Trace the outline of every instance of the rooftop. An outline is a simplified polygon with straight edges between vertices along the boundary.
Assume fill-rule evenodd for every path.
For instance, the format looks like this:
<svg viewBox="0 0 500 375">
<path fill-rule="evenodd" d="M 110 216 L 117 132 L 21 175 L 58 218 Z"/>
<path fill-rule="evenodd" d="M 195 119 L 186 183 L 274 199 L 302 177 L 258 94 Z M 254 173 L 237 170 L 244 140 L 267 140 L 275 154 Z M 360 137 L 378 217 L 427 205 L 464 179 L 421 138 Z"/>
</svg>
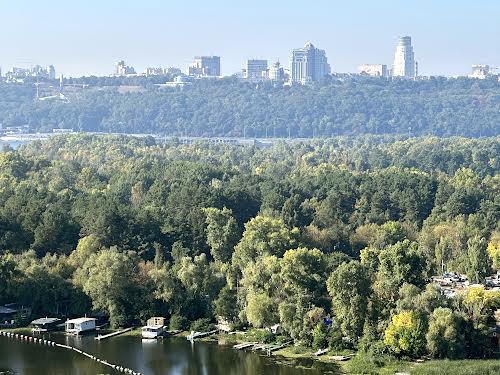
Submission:
<svg viewBox="0 0 500 375">
<path fill-rule="evenodd" d="M 60 321 L 60 319 L 56 318 L 46 318 L 48 317 L 44 318 L 37 319 L 31 322 L 32 325 L 42 325 L 54 323 Z"/>
<path fill-rule="evenodd" d="M 13 314 L 18 312 L 18 310 L 17 309 L 13 309 L 5 306 L 0 306 L 0 314 Z"/>
<path fill-rule="evenodd" d="M 80 318 L 69 320 L 66 321 L 66 323 L 80 324 L 83 323 L 90 321 L 94 321 L 98 320 L 94 318 L 90 318 L 84 317 L 85 318 Z"/>
</svg>

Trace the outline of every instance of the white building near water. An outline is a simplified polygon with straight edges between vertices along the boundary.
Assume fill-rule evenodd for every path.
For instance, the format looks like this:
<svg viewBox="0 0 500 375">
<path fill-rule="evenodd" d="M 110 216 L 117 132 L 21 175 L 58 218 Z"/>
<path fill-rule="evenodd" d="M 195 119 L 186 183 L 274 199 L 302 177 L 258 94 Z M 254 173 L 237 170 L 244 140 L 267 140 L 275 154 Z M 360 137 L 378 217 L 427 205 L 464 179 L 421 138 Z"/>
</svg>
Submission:
<svg viewBox="0 0 500 375">
<path fill-rule="evenodd" d="M 414 78 L 418 76 L 418 64 L 415 60 L 414 53 L 411 41 L 411 37 L 406 36 L 399 38 L 399 40 L 396 49 L 393 68 L 392 75 L 395 77 Z"/>
<path fill-rule="evenodd" d="M 88 318 L 79 318 L 66 321 L 65 325 L 65 329 L 66 333 L 77 335 L 87 332 L 92 331 L 96 329 L 96 319 L 92 318 Z"/>
<path fill-rule="evenodd" d="M 141 328 L 141 333 L 142 337 L 146 339 L 155 339 L 161 337 L 165 332 L 165 319 L 162 317 L 153 317 L 147 321 L 147 325 Z"/>
</svg>

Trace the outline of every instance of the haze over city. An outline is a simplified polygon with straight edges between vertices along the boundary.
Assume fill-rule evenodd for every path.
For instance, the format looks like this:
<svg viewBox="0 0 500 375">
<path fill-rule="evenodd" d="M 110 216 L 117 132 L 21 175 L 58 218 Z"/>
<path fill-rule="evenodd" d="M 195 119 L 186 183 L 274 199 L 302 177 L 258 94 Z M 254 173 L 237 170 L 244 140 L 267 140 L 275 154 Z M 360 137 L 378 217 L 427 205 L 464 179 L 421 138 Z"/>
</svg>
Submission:
<svg viewBox="0 0 500 375">
<path fill-rule="evenodd" d="M 325 50 L 333 72 L 356 72 L 359 64 L 372 63 L 392 65 L 398 37 L 411 34 L 420 75 L 467 75 L 472 64 L 489 64 L 496 67 L 500 66 L 500 57 L 496 48 L 500 43 L 500 2 L 492 0 L 478 2 L 445 0 L 439 2 L 428 0 L 414 2 L 390 0 L 350 2 L 319 0 L 308 6 L 299 1 L 275 2 L 255 1 L 250 4 L 216 0 L 209 3 L 199 1 L 179 2 L 149 1 L 145 2 L 119 1 L 114 0 L 103 2 L 93 0 L 69 3 L 61 0 L 46 2 L 26 0 L 2 3 L 3 18 L 0 28 L 0 65 L 4 71 L 13 66 L 46 65 L 55 64 L 58 72 L 66 76 L 99 75 L 111 75 L 115 62 L 122 59 L 140 71 L 149 66 L 175 66 L 184 70 L 195 55 L 221 55 L 221 74 L 226 75 L 240 72 L 248 58 L 263 58 L 272 61 L 280 60 L 286 68 L 289 63 L 291 50 L 302 46 L 308 41 Z"/>
</svg>

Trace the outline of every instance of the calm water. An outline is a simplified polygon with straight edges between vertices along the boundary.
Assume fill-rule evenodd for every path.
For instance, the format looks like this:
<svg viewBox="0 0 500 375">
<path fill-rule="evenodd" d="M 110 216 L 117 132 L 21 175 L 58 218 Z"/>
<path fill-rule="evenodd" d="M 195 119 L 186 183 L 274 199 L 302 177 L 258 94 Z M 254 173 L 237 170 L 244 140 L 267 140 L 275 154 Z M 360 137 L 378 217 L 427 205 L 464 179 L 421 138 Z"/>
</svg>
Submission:
<svg viewBox="0 0 500 375">
<path fill-rule="evenodd" d="M 106 361 L 138 371 L 145 375 L 157 375 L 161 374 L 176 375 L 210 375 L 214 374 L 229 375 L 307 375 L 334 374 L 333 368 L 311 361 L 293 362 L 277 357 L 270 358 L 253 352 L 235 350 L 230 346 L 219 345 L 214 342 L 196 342 L 192 344 L 184 338 L 173 338 L 157 341 L 144 341 L 137 337 L 115 337 L 101 342 L 94 340 L 93 336 L 78 338 L 53 333 L 43 336 L 57 342 L 77 347 Z M 0 372 L 10 370 L 15 374 L 30 375 L 70 375 L 119 374 L 115 371 L 73 351 L 55 347 L 48 347 L 40 344 L 28 343 L 0 336 Z"/>
</svg>

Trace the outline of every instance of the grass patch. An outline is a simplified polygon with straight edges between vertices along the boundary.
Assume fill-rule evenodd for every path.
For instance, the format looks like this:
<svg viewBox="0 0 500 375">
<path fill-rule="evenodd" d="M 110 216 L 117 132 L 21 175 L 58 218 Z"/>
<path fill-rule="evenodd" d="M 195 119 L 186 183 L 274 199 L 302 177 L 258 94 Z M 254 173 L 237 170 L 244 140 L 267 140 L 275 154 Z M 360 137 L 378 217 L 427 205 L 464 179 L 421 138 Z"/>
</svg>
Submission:
<svg viewBox="0 0 500 375">
<path fill-rule="evenodd" d="M 342 364 L 343 373 L 352 375 L 363 374 L 392 375 L 396 372 L 405 372 L 414 375 L 500 375 L 500 361 L 496 360 L 458 360 L 454 361 L 446 360 L 435 360 L 419 363 L 403 361 L 399 361 L 388 357 L 375 360 L 369 356 L 359 354 L 349 361 Z"/>
<path fill-rule="evenodd" d="M 410 363 L 404 361 L 400 361 L 386 357 L 373 358 L 372 356 L 358 353 L 357 355 L 348 361 L 340 363 L 345 373 L 348 374 L 390 374 L 392 375 L 396 372 L 409 372 L 411 365 Z"/>
<path fill-rule="evenodd" d="M 411 372 L 412 375 L 486 375 L 496 375 L 500 374 L 500 360 L 458 360 L 454 361 L 448 360 L 441 360 L 439 361 L 430 361 L 420 364 L 415 365 Z"/>
</svg>

